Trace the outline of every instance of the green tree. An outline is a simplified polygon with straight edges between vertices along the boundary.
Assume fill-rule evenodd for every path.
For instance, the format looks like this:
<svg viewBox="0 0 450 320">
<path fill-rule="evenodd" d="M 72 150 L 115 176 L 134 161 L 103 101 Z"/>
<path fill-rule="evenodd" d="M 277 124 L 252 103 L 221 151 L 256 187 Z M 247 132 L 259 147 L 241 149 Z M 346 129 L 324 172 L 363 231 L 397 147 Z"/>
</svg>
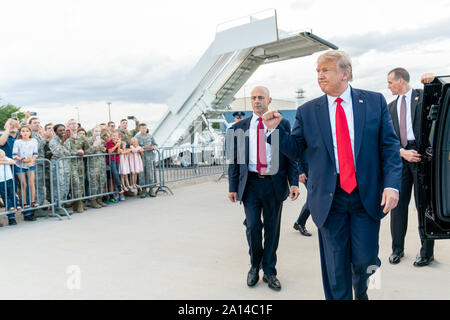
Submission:
<svg viewBox="0 0 450 320">
<path fill-rule="evenodd" d="M 19 121 L 25 117 L 25 113 L 19 112 L 20 108 L 15 106 L 11 104 L 6 104 L 8 105 L 4 105 L 0 106 L 0 130 L 3 130 L 5 124 L 8 118 L 12 118 L 11 117 L 12 114 L 17 112 L 17 117 Z"/>
</svg>

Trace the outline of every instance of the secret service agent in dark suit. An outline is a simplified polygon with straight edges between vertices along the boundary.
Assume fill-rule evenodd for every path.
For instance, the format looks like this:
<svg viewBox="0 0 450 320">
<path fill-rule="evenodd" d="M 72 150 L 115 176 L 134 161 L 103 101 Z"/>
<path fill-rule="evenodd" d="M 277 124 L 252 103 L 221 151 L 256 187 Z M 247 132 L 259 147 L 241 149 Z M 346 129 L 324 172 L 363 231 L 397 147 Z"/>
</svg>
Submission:
<svg viewBox="0 0 450 320">
<path fill-rule="evenodd" d="M 318 83 L 325 95 L 310 101 L 297 109 L 296 121 L 291 134 L 278 125 L 281 116 L 275 109 L 264 114 L 264 120 L 269 130 L 268 142 L 271 142 L 272 130 L 278 127 L 280 151 L 292 159 L 297 159 L 303 151 L 309 167 L 308 187 L 308 202 L 312 218 L 318 228 L 318 233 L 321 261 L 323 286 L 326 299 L 353 299 L 352 284 L 356 299 L 367 299 L 368 277 L 382 264 L 378 257 L 380 221 L 387 213 L 397 205 L 401 181 L 401 160 L 398 152 L 399 142 L 393 128 L 386 102 L 382 94 L 353 88 L 347 83 L 352 80 L 352 69 L 351 60 L 344 51 L 327 51 L 318 58 L 317 65 Z"/>
<path fill-rule="evenodd" d="M 299 231 L 301 235 L 309 237 L 311 234 L 305 227 L 306 222 L 310 215 L 307 198 L 302 208 L 298 218 L 293 227 L 294 229 Z M 299 182 L 303 183 L 307 188 L 308 166 L 304 158 L 304 154 L 302 153 L 298 162 Z"/>
<path fill-rule="evenodd" d="M 388 73 L 388 87 L 394 95 L 398 95 L 397 99 L 393 101 L 388 105 L 395 131 L 400 141 L 400 154 L 402 158 L 403 165 L 402 172 L 402 182 L 399 202 L 397 207 L 392 211 L 391 218 L 392 253 L 389 259 L 391 264 L 398 264 L 404 255 L 404 241 L 407 230 L 408 218 L 408 208 L 411 198 L 411 192 L 414 185 L 414 195 L 416 206 L 418 208 L 417 179 L 417 166 L 421 159 L 421 155 L 417 151 L 419 143 L 422 107 L 423 90 L 411 88 L 409 84 L 410 76 L 407 70 L 403 68 L 395 68 Z M 428 265 L 434 258 L 433 254 L 434 248 L 434 240 L 428 240 L 424 239 L 424 230 L 419 218 L 419 233 L 421 240 L 421 246 L 420 253 L 413 265 L 419 267 Z"/>
<path fill-rule="evenodd" d="M 229 182 L 229 198 L 233 203 L 239 200 L 244 203 L 246 233 L 249 249 L 251 266 L 247 278 L 247 285 L 251 287 L 259 281 L 259 270 L 262 266 L 264 273 L 263 281 L 272 289 L 280 291 L 281 285 L 277 277 L 276 263 L 277 259 L 276 252 L 279 242 L 281 214 L 283 201 L 290 195 L 293 201 L 299 196 L 297 165 L 295 161 L 290 160 L 266 143 L 266 130 L 261 117 L 266 112 L 271 101 L 268 89 L 264 87 L 257 87 L 252 90 L 251 99 L 253 115 L 234 124 L 227 132 L 227 148 L 233 151 L 229 155 L 231 161 L 228 172 Z M 280 124 L 285 130 L 290 131 L 290 123 L 285 120 Z M 263 244 L 262 229 L 264 228 L 264 242 Z M 261 221 L 261 212 L 263 217 Z"/>
</svg>

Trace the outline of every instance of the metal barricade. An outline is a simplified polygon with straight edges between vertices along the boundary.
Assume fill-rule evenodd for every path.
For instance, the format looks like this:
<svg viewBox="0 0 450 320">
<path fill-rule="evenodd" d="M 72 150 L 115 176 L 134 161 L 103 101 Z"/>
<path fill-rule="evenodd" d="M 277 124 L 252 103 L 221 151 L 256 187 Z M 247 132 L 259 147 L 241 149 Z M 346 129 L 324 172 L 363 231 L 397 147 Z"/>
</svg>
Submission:
<svg viewBox="0 0 450 320">
<path fill-rule="evenodd" d="M 144 153 L 142 157 L 143 171 L 139 173 L 137 179 L 139 182 L 139 186 L 141 189 L 152 188 L 156 188 L 155 195 L 160 191 L 167 193 L 167 188 L 162 185 L 161 180 L 162 176 L 161 169 L 162 171 L 161 160 L 161 152 L 156 148 L 152 150 L 144 150 Z"/>
<path fill-rule="evenodd" d="M 121 175 L 127 176 L 128 181 L 133 181 L 133 175 L 130 166 L 131 157 L 130 154 L 122 155 L 115 153 L 103 153 L 101 154 L 90 154 L 82 156 L 67 156 L 57 159 L 55 163 L 56 185 L 56 198 L 57 208 L 63 211 L 70 220 L 70 215 L 64 206 L 79 201 L 93 199 L 105 196 L 117 195 L 122 189 L 123 181 Z M 147 188 L 156 188 L 156 194 L 160 191 L 167 192 L 165 187 L 161 185 L 161 168 L 160 161 L 161 158 L 159 150 L 146 150 L 141 158 L 143 171 L 139 172 L 135 172 L 135 179 L 139 189 L 144 190 Z M 127 166 L 128 166 L 127 173 L 121 174 L 120 161 L 128 161 Z M 116 162 L 116 156 L 120 158 Z"/>
<path fill-rule="evenodd" d="M 0 194 L 6 211 L 0 212 L 0 215 L 8 215 L 9 218 L 15 218 L 15 213 L 21 212 L 25 217 L 31 215 L 37 210 L 43 212 L 42 216 L 48 217 L 49 216 L 61 218 L 61 216 L 55 213 L 56 200 L 54 202 L 54 187 L 52 182 L 53 176 L 52 164 L 48 159 L 42 158 L 37 158 L 33 167 L 29 167 L 24 165 L 20 167 L 16 165 L 3 165 L 0 174 Z M 48 211 L 45 215 L 44 209 Z"/>
<path fill-rule="evenodd" d="M 6 208 L 0 215 L 11 215 L 18 211 L 17 207 L 25 215 L 31 214 L 34 210 L 45 209 L 49 210 L 46 216 L 53 216 L 62 219 L 55 209 L 61 210 L 69 220 L 70 216 L 65 207 L 76 201 L 82 201 L 117 194 L 122 183 L 119 176 L 121 172 L 119 165 L 115 162 L 114 156 L 122 156 L 115 153 L 109 154 L 104 153 L 100 154 L 90 154 L 82 156 L 66 156 L 50 161 L 44 158 L 37 158 L 33 174 L 26 169 L 22 169 L 14 165 L 3 165 L 3 172 L 0 172 L 0 194 Z M 141 157 L 143 167 L 129 173 L 129 181 L 133 181 L 138 189 L 156 188 L 155 193 L 162 192 L 173 194 L 167 183 L 191 179 L 209 175 L 226 174 L 225 150 L 222 144 L 205 147 L 191 146 L 145 150 Z M 131 161 L 131 155 L 121 155 L 127 157 L 125 161 Z M 108 156 L 110 161 L 106 161 Z"/>
<path fill-rule="evenodd" d="M 171 192 L 166 183 L 181 181 L 206 176 L 220 174 L 222 177 L 226 172 L 225 150 L 223 144 L 216 144 L 218 145 L 202 146 L 186 146 L 166 148 L 167 147 L 161 148 L 161 160 L 162 172 L 161 184 Z"/>
<path fill-rule="evenodd" d="M 116 154 L 106 154 L 90 154 L 82 156 L 67 156 L 59 158 L 55 161 L 55 168 L 56 180 L 54 181 L 57 191 L 56 196 L 57 208 L 63 211 L 70 220 L 70 215 L 64 206 L 76 202 L 100 197 L 117 193 L 113 183 L 113 172 L 111 169 L 109 180 L 107 176 L 107 166 L 106 157 L 111 157 Z"/>
</svg>

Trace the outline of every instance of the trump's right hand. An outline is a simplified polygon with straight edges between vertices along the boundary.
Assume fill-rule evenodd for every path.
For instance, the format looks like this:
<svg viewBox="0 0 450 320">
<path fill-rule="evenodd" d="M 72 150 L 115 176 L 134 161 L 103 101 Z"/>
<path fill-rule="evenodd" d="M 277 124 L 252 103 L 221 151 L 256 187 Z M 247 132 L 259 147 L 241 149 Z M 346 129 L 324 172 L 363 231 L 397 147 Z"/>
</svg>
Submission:
<svg viewBox="0 0 450 320">
<path fill-rule="evenodd" d="M 282 115 L 276 110 L 270 110 L 265 113 L 262 116 L 264 123 L 269 130 L 272 130 L 276 128 L 280 123 L 282 119 Z"/>
<path fill-rule="evenodd" d="M 237 192 L 229 192 L 228 197 L 231 202 L 236 202 L 237 200 Z"/>
</svg>

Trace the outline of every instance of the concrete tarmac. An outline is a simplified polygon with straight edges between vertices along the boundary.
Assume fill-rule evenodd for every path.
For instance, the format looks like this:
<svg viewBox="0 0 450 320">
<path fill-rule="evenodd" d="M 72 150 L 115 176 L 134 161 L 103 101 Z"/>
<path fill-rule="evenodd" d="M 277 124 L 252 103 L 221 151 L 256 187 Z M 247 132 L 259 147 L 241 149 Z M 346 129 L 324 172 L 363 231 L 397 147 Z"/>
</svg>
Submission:
<svg viewBox="0 0 450 320">
<path fill-rule="evenodd" d="M 275 299 L 323 299 L 317 232 L 312 220 L 308 220 L 307 229 L 313 233 L 312 237 L 303 237 L 292 227 L 305 200 L 305 189 L 301 187 L 301 197 L 296 201 L 287 200 L 284 205 L 277 265 L 278 277 L 282 285 L 281 292 L 274 292 L 260 280 L 254 288 L 247 288 L 246 279 L 249 266 L 248 247 L 245 236 L 243 207 L 227 200 L 228 185 L 225 178 L 219 182 L 210 179 L 201 183 L 178 184 L 174 189 L 174 196 L 160 194 L 155 198 L 140 199 L 136 197 L 102 209 L 90 209 L 84 213 L 72 215 L 72 219 L 40 218 L 35 222 L 20 221 L 17 225 L 0 228 L 2 251 L 0 267 L 0 299 L 228 299 L 270 300 Z M 450 299 L 450 241 L 437 241 L 435 247 L 435 260 L 430 266 L 419 268 L 412 266 L 420 246 L 417 228 L 417 214 L 411 201 L 404 257 L 399 265 L 389 265 L 388 258 L 391 252 L 389 217 L 382 220 L 380 239 L 380 257 L 382 265 L 373 288 L 369 292 L 369 299 Z"/>
</svg>

